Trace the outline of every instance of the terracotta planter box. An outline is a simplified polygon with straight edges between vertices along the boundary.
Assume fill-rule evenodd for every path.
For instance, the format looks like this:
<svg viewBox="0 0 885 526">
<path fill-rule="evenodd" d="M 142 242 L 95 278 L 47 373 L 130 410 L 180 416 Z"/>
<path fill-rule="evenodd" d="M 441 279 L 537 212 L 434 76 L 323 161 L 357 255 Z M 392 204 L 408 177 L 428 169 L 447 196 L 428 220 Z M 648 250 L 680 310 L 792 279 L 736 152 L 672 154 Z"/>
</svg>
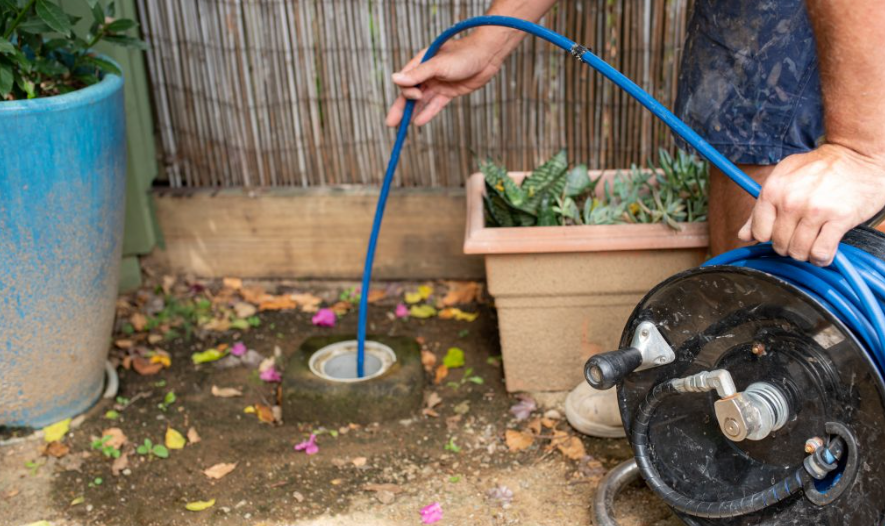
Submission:
<svg viewBox="0 0 885 526">
<path fill-rule="evenodd" d="M 591 354 L 616 348 L 626 321 L 637 303 L 651 288 L 672 275 L 702 263 L 707 255 L 708 236 L 706 223 L 686 223 L 679 233 L 664 225 L 619 225 L 485 228 L 483 205 L 484 181 L 481 173 L 471 175 L 467 185 L 467 220 L 464 253 L 484 255 L 489 292 L 494 298 L 497 309 L 507 391 L 561 391 L 573 389 L 583 378 L 583 365 Z M 510 175 L 519 183 L 526 174 L 514 173 Z M 595 178 L 601 172 L 590 172 Z"/>
</svg>

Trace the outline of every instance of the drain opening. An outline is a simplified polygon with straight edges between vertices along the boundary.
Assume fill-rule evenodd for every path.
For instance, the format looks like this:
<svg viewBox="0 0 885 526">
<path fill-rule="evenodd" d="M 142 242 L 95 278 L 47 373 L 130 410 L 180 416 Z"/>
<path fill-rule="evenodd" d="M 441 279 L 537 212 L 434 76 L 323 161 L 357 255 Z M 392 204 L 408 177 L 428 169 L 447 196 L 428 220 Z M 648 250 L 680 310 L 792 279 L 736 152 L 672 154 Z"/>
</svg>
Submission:
<svg viewBox="0 0 885 526">
<path fill-rule="evenodd" d="M 396 361 L 396 355 L 391 348 L 378 342 L 366 341 L 365 346 L 364 376 L 360 379 L 357 374 L 357 340 L 350 340 L 329 345 L 320 349 L 313 354 L 309 361 L 309 368 L 316 375 L 327 380 L 338 382 L 351 383 L 365 381 L 383 375 Z"/>
</svg>

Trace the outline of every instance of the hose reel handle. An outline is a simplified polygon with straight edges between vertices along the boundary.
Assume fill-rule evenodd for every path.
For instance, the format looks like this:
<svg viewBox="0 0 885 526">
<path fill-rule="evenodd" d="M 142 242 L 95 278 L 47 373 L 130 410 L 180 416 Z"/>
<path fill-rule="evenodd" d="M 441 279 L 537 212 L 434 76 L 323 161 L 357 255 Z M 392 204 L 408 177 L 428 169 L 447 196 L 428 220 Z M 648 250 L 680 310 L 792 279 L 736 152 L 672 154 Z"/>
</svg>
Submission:
<svg viewBox="0 0 885 526">
<path fill-rule="evenodd" d="M 593 355 L 585 364 L 584 372 L 587 382 L 594 388 L 600 390 L 607 390 L 617 385 L 628 375 L 637 369 L 643 362 L 643 354 L 639 349 L 632 347 Z"/>
</svg>

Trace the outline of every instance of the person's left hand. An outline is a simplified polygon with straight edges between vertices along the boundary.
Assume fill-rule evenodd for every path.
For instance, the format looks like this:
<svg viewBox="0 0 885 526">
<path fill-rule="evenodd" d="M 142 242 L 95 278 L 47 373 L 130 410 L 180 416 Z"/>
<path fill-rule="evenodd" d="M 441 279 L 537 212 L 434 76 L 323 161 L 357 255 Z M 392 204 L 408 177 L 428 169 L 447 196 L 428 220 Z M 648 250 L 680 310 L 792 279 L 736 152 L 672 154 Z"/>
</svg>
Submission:
<svg viewBox="0 0 885 526">
<path fill-rule="evenodd" d="M 773 248 L 778 254 L 822 266 L 830 265 L 834 259 L 839 243 L 846 232 L 872 217 L 885 207 L 885 157 L 871 157 L 839 144 L 826 144 L 813 151 L 789 156 L 779 163 L 766 180 L 750 218 L 739 232 L 739 238 L 744 241 L 772 242 Z"/>
</svg>

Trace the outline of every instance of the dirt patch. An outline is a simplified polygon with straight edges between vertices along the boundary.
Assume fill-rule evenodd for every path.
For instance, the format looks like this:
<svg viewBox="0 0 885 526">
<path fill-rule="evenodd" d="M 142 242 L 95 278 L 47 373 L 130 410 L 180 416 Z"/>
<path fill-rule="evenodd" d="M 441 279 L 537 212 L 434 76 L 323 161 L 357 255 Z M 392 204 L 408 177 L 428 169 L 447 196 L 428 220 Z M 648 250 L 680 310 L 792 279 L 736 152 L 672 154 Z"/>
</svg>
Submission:
<svg viewBox="0 0 885 526">
<path fill-rule="evenodd" d="M 104 400 L 66 440 L 70 458 L 83 459 L 78 469 L 65 472 L 59 464 L 71 460 L 40 457 L 45 464 L 35 476 L 24 464 L 24 456 L 37 457 L 38 441 L 0 450 L 0 515 L 19 525 L 42 518 L 71 524 L 139 526 L 177 524 L 420 525 L 419 509 L 436 501 L 442 505 L 444 525 L 590 525 L 590 503 L 603 473 L 631 455 L 626 441 L 580 438 L 587 456 L 570 460 L 548 437 L 557 433 L 575 437 L 563 418 L 551 413 L 529 447 L 513 453 L 504 439 L 508 429 L 531 433 L 528 425 L 544 414 L 540 409 L 521 422 L 509 410 L 518 400 L 504 392 L 494 309 L 486 304 L 461 305 L 463 311 L 480 313 L 473 322 L 435 317 L 399 319 L 394 314 L 403 294 L 415 286 L 390 287 L 391 294 L 370 306 L 370 332 L 419 338 L 436 359 L 435 369 L 452 346 L 465 351 L 465 366 L 452 369 L 438 385 L 428 373 L 427 388 L 442 400 L 429 411 L 400 421 L 327 429 L 284 421 L 280 426 L 263 423 L 247 407 L 275 405 L 276 385 L 259 380 L 256 369 L 245 366 L 218 368 L 217 362 L 193 366 L 192 353 L 240 341 L 264 357 L 272 357 L 278 347 L 284 362 L 308 336 L 356 332 L 356 313 L 343 314 L 335 328 L 314 327 L 311 314 L 297 309 L 259 312 L 260 324 L 246 331 L 211 332 L 161 343 L 171 359 L 171 367 L 149 377 L 120 368 L 121 395 L 129 402 L 114 421 L 104 417 L 115 404 Z M 625 526 L 668 526 L 679 524 L 646 488 L 636 485 L 617 504 Z M 128 466 L 115 476 L 112 461 L 91 445 L 109 427 L 119 427 L 128 438 Z M 168 427 L 185 434 L 193 427 L 201 440 L 169 453 L 168 459 L 132 451 L 146 439 L 162 445 Z M 236 463 L 235 469 L 218 480 L 207 477 L 202 471 L 218 463 Z M 314 283 L 309 291 L 334 303 L 340 289 Z M 311 456 L 293 448 L 314 432 L 319 452 Z M 243 395 L 225 398 L 212 395 L 212 386 L 237 388 Z M 186 504 L 215 499 L 215 505 L 204 511 L 187 511 Z M 174 402 L 166 404 L 169 391 L 176 393 Z"/>
</svg>

